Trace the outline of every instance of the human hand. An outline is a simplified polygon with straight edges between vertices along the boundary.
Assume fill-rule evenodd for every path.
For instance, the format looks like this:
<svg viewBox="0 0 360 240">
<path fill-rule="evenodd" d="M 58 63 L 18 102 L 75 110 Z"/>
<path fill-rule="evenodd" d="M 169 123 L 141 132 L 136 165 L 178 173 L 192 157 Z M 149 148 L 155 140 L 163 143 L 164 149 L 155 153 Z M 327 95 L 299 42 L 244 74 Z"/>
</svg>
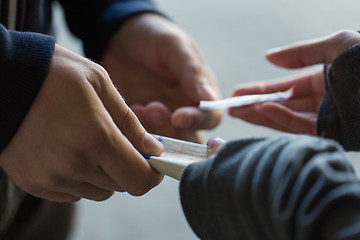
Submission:
<svg viewBox="0 0 360 240">
<path fill-rule="evenodd" d="M 15 184 L 23 190 L 35 196 L 51 200 L 71 202 L 84 198 L 100 201 L 109 198 L 116 191 L 126 191 L 133 195 L 140 195 L 145 193 L 161 181 L 162 176 L 153 170 L 140 153 L 151 155 L 160 155 L 163 149 L 162 145 L 148 134 L 138 121 L 136 117 L 127 106 L 109 78 L 106 71 L 100 66 L 61 47 L 56 45 L 50 69 L 39 93 L 18 131 L 0 156 L 0 165 Z"/>
<path fill-rule="evenodd" d="M 294 133 L 300 133 L 313 135 L 317 134 L 316 130 L 317 112 L 325 90 L 324 88 L 323 69 L 315 69 L 307 73 L 266 82 L 261 82 L 249 83 L 237 86 L 233 92 L 233 96 L 253 94 L 263 94 L 286 90 L 294 86 L 294 96 L 288 100 L 281 102 L 271 102 L 259 103 L 244 107 L 229 109 L 229 114 L 233 116 L 258 125 L 261 125 L 282 131 Z M 267 59 L 275 65 L 287 68 L 301 68 L 316 64 L 327 63 L 331 63 L 340 55 L 349 48 L 360 42 L 360 36 L 358 32 L 343 30 L 322 38 L 297 43 L 281 48 L 271 49 L 266 55 Z"/>
<path fill-rule="evenodd" d="M 114 35 L 103 56 L 102 62 L 121 94 L 132 108 L 142 123 L 149 132 L 196 142 L 201 142 L 201 136 L 198 130 L 213 128 L 221 121 L 221 111 L 202 111 L 197 108 L 200 100 L 213 100 L 219 98 L 219 92 L 215 78 L 204 62 L 191 39 L 181 30 L 164 18 L 154 14 L 147 13 L 135 16 L 128 20 L 120 30 Z"/>
</svg>

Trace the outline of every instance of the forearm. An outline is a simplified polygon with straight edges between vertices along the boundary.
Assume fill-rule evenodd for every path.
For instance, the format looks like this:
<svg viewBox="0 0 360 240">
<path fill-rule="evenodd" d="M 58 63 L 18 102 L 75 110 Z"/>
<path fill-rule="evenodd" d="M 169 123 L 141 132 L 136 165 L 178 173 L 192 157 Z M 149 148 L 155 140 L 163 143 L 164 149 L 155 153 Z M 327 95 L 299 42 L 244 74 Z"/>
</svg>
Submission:
<svg viewBox="0 0 360 240">
<path fill-rule="evenodd" d="M 360 237 L 359 232 L 350 233 L 349 227 L 360 222 L 360 186 L 351 165 L 342 152 L 341 148 L 335 142 L 298 135 L 285 135 L 287 136 L 264 139 L 242 140 L 228 144 L 219 152 L 217 156 L 205 162 L 194 164 L 185 169 L 180 185 L 181 201 L 186 216 L 195 233 L 202 239 L 267 239 L 271 240 L 280 239 L 331 239 L 326 237 L 332 236 L 332 239 L 350 239 L 355 236 Z"/>
<path fill-rule="evenodd" d="M 0 102 L 1 106 L 0 125 L 0 154 L 17 130 L 36 96 L 47 73 L 48 68 L 50 64 L 54 46 L 54 39 L 48 36 L 34 33 L 28 33 L 9 31 L 0 24 L 0 72 L 1 78 L 0 82 L 1 86 Z"/>
</svg>

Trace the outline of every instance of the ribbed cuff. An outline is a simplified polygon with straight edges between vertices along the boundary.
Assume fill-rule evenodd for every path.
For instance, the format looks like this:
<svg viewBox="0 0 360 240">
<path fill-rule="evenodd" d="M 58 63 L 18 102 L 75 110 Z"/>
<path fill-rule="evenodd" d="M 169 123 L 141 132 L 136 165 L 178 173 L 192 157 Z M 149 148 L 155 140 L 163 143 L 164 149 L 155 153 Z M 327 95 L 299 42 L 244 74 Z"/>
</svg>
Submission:
<svg viewBox="0 0 360 240">
<path fill-rule="evenodd" d="M 0 116 L 0 153 L 5 148 L 15 134 L 22 121 L 26 115 L 38 92 L 45 78 L 49 68 L 54 50 L 55 42 L 54 38 L 49 36 L 35 33 L 26 33 L 6 30 L 4 27 L 0 26 L 0 73 L 1 77 L 0 84 L 2 85 L 1 89 L 0 100 L 1 107 Z"/>
</svg>

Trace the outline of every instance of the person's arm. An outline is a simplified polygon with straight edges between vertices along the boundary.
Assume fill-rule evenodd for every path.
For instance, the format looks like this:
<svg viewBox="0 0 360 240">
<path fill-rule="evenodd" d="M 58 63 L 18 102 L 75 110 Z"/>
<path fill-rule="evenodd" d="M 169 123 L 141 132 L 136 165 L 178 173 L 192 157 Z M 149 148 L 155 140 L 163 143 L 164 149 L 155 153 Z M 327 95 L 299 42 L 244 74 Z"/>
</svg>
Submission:
<svg viewBox="0 0 360 240">
<path fill-rule="evenodd" d="M 140 0 L 77 1 L 61 0 L 67 14 L 68 21 L 73 32 L 83 39 L 87 56 L 96 60 L 100 60 L 102 65 L 107 70 L 122 96 L 126 99 L 126 103 L 130 106 L 146 129 L 153 133 L 198 142 L 203 141 L 200 130 L 214 128 L 221 121 L 221 111 L 202 111 L 198 109 L 200 100 L 214 100 L 220 97 L 219 91 L 215 77 L 205 62 L 191 38 L 182 30 L 162 15 L 150 1 Z"/>
<path fill-rule="evenodd" d="M 0 153 L 2 152 L 18 129 L 36 96 L 43 82 L 49 68 L 54 49 L 55 42 L 52 37 L 35 33 L 28 33 L 12 31 L 7 30 L 3 25 L 0 25 L 0 83 L 1 87 L 0 102 Z"/>
<path fill-rule="evenodd" d="M 206 161 L 189 165 L 184 171 L 180 184 L 181 203 L 186 217 L 191 227 L 200 239 L 257 239 L 261 240 L 294 239 L 300 240 L 321 239 L 358 239 L 360 235 L 358 226 L 360 222 L 360 184 L 350 162 L 346 157 L 341 146 L 334 141 L 300 135 L 287 135 L 265 139 L 247 139 L 230 142 L 223 146 L 219 153 Z"/>
<path fill-rule="evenodd" d="M 141 13 L 149 12 L 161 14 L 152 1 L 148 0 L 80 0 L 76 1 L 68 0 L 59 0 L 65 11 L 67 22 L 71 31 L 84 42 L 84 50 L 87 57 L 98 62 L 99 62 L 111 38 L 115 33 L 123 24 L 127 20 L 132 16 Z"/>
</svg>

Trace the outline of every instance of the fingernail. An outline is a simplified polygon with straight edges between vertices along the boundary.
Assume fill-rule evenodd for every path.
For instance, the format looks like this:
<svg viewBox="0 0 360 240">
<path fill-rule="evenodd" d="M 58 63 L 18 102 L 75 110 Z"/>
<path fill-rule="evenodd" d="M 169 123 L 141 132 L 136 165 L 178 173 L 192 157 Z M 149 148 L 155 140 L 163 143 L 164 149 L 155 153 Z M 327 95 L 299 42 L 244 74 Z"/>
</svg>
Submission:
<svg viewBox="0 0 360 240">
<path fill-rule="evenodd" d="M 216 98 L 216 96 L 215 92 L 209 85 L 205 84 L 200 84 L 197 86 L 197 90 L 200 97 L 205 100 L 212 100 Z"/>
<path fill-rule="evenodd" d="M 151 135 L 148 133 L 146 133 L 144 139 L 144 145 L 149 151 L 149 155 L 150 153 L 155 154 L 161 154 L 161 153 L 163 150 L 163 145 Z"/>
<path fill-rule="evenodd" d="M 225 140 L 222 139 L 218 137 L 214 137 L 216 138 L 212 138 L 207 141 L 207 146 L 208 150 L 210 150 L 219 145 L 220 144 L 225 143 Z"/>
</svg>

